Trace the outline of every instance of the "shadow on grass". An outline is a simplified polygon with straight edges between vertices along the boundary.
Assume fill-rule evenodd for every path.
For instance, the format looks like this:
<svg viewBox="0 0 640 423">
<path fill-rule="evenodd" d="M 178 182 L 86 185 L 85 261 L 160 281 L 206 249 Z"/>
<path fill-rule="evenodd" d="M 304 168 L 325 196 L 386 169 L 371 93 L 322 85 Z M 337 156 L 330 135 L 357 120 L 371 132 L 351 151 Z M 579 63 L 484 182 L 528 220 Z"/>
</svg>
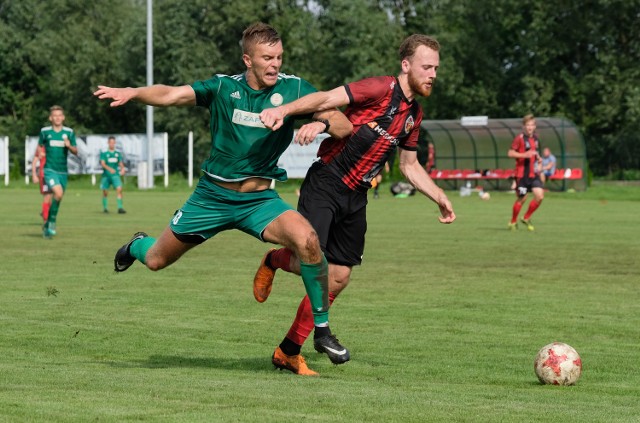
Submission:
<svg viewBox="0 0 640 423">
<path fill-rule="evenodd" d="M 123 362 L 105 362 L 110 366 L 118 368 L 145 368 L 152 369 L 175 368 L 216 368 L 228 370 L 272 371 L 274 367 L 268 357 L 227 359 L 223 358 L 189 357 L 177 356 L 153 355 L 146 360 Z"/>
</svg>

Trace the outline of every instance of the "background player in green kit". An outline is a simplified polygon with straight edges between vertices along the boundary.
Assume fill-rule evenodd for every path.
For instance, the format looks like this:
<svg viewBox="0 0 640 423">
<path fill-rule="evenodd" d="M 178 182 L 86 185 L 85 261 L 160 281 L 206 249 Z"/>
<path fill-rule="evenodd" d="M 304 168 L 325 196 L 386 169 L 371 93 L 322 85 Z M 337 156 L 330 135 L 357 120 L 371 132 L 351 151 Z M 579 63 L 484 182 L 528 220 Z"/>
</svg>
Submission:
<svg viewBox="0 0 640 423">
<path fill-rule="evenodd" d="M 285 170 L 277 166 L 277 161 L 293 139 L 294 117 L 288 118 L 277 132 L 264 127 L 259 117 L 261 110 L 290 102 L 316 90 L 305 80 L 278 72 L 282 64 L 283 48 L 279 34 L 267 24 L 257 23 L 250 26 L 243 32 L 242 43 L 245 72 L 234 76 L 216 75 L 210 79 L 176 87 L 161 85 L 133 88 L 113 88 L 102 86 L 93 94 L 102 99 L 113 99 L 111 107 L 120 106 L 131 100 L 154 106 L 201 106 L 209 109 L 212 144 L 209 156 L 202 165 L 203 174 L 193 194 L 175 214 L 169 225 L 156 240 L 140 231 L 115 254 L 115 270 L 120 272 L 129 268 L 137 258 L 151 270 L 159 270 L 173 263 L 190 249 L 224 230 L 238 229 L 263 241 L 290 247 L 301 260 L 301 275 L 312 305 L 314 320 L 314 343 L 317 350 L 331 355 L 340 354 L 348 361 L 349 353 L 330 332 L 328 321 L 328 267 L 316 234 L 309 222 L 269 188 L 272 180 L 284 181 L 287 177 Z M 343 114 L 336 109 L 312 115 L 318 120 L 300 128 L 298 138 L 303 145 L 311 141 L 320 133 L 325 131 L 340 138 L 350 134 L 352 126 Z M 290 363 L 284 362 L 278 367 L 286 368 Z"/>
<path fill-rule="evenodd" d="M 52 193 L 53 197 L 47 220 L 44 225 L 43 230 L 43 236 L 49 239 L 56 235 L 56 223 L 60 205 L 66 189 L 68 176 L 67 158 L 68 152 L 77 155 L 78 151 L 76 144 L 76 140 L 74 130 L 63 125 L 65 119 L 63 107 L 55 105 L 50 108 L 49 122 L 53 125 L 41 128 L 38 145 L 44 146 L 47 159 L 44 166 L 44 182 Z"/>
<path fill-rule="evenodd" d="M 123 214 L 127 212 L 123 209 L 122 188 L 122 182 L 120 176 L 125 174 L 125 167 L 122 158 L 122 153 L 116 150 L 116 139 L 111 135 L 108 139 L 108 150 L 100 153 L 100 162 L 104 171 L 101 178 L 101 188 L 103 191 L 102 203 L 104 212 L 108 214 L 108 191 L 110 186 L 116 188 L 118 213 Z"/>
</svg>

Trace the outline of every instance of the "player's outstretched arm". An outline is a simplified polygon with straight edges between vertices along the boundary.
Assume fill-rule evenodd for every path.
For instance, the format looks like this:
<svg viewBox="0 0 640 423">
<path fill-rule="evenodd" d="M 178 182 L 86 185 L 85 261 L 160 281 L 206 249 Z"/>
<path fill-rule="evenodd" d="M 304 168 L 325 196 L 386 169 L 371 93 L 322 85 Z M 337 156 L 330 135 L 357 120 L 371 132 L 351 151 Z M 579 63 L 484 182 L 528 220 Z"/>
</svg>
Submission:
<svg viewBox="0 0 640 423">
<path fill-rule="evenodd" d="M 333 109 L 349 104 L 349 98 L 344 87 L 342 86 L 329 91 L 321 91 L 304 96 L 293 102 L 278 107 L 263 110 L 260 115 L 260 119 L 265 126 L 275 131 L 281 127 L 285 117 L 291 115 L 306 114 Z"/>
<path fill-rule="evenodd" d="M 147 105 L 162 107 L 169 106 L 190 106 L 196 104 L 195 92 L 191 86 L 187 85 L 174 87 L 158 84 L 153 86 L 132 88 L 131 87 L 121 88 L 114 88 L 100 85 L 93 94 L 100 99 L 113 99 L 109 106 L 114 107 L 121 106 L 132 100 L 140 102 Z"/>
<path fill-rule="evenodd" d="M 438 218 L 441 223 L 448 224 L 452 223 L 456 218 L 452 205 L 448 198 L 442 189 L 435 184 L 426 171 L 420 164 L 417 159 L 417 152 L 406 150 L 399 148 L 399 166 L 402 173 L 413 186 L 419 191 L 437 204 L 441 214 Z"/>
</svg>

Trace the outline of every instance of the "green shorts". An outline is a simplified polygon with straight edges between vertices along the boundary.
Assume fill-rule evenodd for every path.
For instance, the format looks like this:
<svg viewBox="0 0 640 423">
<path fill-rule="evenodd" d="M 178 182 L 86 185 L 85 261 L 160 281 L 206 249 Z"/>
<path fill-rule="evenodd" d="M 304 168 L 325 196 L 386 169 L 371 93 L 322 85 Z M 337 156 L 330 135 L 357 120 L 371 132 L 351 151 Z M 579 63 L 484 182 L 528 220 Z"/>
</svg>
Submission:
<svg viewBox="0 0 640 423">
<path fill-rule="evenodd" d="M 289 210 L 294 210 L 292 206 L 283 201 L 275 191 L 271 189 L 255 192 L 241 193 L 224 188 L 209 180 L 206 176 L 202 176 L 196 188 L 188 200 L 180 209 L 176 211 L 170 223 L 170 228 L 182 242 L 200 243 L 225 230 L 238 229 L 262 241 L 263 232 L 268 225 L 283 213 Z"/>
<path fill-rule="evenodd" d="M 67 191 L 66 190 L 68 179 L 68 175 L 65 173 L 59 173 L 55 171 L 44 168 L 44 182 L 48 187 L 50 192 L 54 186 L 58 185 L 62 186 L 63 191 Z"/>
<path fill-rule="evenodd" d="M 117 173 L 115 174 L 107 174 L 103 173 L 102 175 L 101 182 L 100 186 L 102 190 L 108 190 L 110 186 L 112 186 L 117 189 L 118 188 L 122 186 L 121 178 L 120 177 Z"/>
</svg>

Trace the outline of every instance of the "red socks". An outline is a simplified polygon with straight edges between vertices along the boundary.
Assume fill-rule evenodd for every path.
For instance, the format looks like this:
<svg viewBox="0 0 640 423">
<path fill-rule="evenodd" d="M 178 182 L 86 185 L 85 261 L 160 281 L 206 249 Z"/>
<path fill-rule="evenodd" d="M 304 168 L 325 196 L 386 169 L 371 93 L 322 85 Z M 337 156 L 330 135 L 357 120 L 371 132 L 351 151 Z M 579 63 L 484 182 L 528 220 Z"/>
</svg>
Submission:
<svg viewBox="0 0 640 423">
<path fill-rule="evenodd" d="M 293 255 L 293 252 L 287 248 L 281 248 L 272 252 L 269 257 L 270 264 L 273 269 L 281 269 L 287 272 L 291 272 L 290 263 L 291 256 Z"/>
<path fill-rule="evenodd" d="M 512 216 L 511 223 L 515 223 L 517 222 L 517 218 L 522 208 L 522 203 L 521 203 L 518 201 L 516 201 L 513 206 Z"/>
<path fill-rule="evenodd" d="M 298 345 L 302 345 L 314 329 L 314 322 L 309 297 L 305 295 L 299 306 L 296 317 L 286 337 Z M 332 304 L 336 297 L 333 293 L 329 293 L 329 304 Z"/>
<path fill-rule="evenodd" d="M 48 218 L 50 206 L 51 206 L 51 203 L 47 202 L 43 202 L 42 205 L 42 215 L 44 222 L 46 222 Z"/>
<path fill-rule="evenodd" d="M 524 216 L 524 219 L 527 221 L 539 206 L 541 204 L 536 201 L 536 200 L 532 200 L 529 205 L 529 207 L 527 211 Z"/>
</svg>

